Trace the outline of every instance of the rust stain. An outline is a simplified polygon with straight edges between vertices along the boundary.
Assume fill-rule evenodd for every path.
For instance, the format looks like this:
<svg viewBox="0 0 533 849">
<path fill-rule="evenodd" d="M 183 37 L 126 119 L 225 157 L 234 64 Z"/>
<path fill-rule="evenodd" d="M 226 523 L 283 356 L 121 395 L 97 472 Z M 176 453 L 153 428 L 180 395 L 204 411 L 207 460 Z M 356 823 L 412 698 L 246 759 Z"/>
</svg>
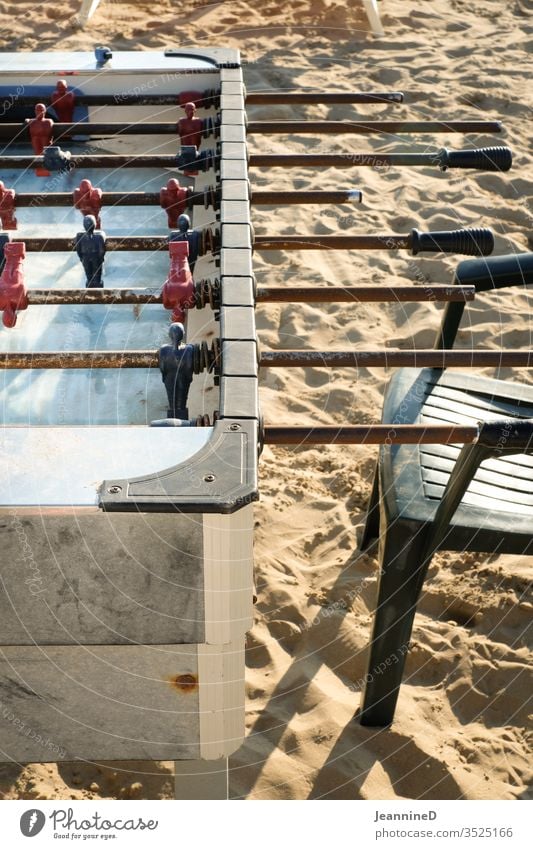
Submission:
<svg viewBox="0 0 533 849">
<path fill-rule="evenodd" d="M 185 694 L 190 694 L 198 689 L 198 680 L 196 676 L 190 673 L 185 673 L 173 676 L 167 679 L 171 685 L 173 687 L 179 692 Z"/>
</svg>

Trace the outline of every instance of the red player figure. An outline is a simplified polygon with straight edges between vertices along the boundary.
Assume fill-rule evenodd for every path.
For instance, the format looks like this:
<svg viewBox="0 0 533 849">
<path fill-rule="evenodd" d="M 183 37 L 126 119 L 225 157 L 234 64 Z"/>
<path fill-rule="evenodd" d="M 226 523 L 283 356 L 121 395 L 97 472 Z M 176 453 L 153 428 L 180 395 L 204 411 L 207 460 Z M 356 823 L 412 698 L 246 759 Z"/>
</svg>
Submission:
<svg viewBox="0 0 533 849">
<path fill-rule="evenodd" d="M 96 220 L 96 230 L 101 228 L 100 214 L 102 203 L 102 189 L 93 187 L 91 181 L 87 179 L 83 179 L 78 188 L 73 191 L 73 201 L 75 208 L 79 210 L 84 215 L 93 215 Z"/>
<path fill-rule="evenodd" d="M 166 187 L 162 187 L 160 191 L 160 206 L 167 212 L 168 224 L 169 228 L 176 230 L 178 217 L 185 212 L 186 203 L 189 193 L 188 188 L 181 187 L 179 182 L 175 177 L 168 180 Z"/>
<path fill-rule="evenodd" d="M 17 230 L 17 220 L 15 216 L 15 190 L 11 189 L 6 189 L 3 182 L 0 180 L 0 221 L 3 230 Z"/>
<path fill-rule="evenodd" d="M 23 262 L 25 255 L 25 242 L 8 242 L 4 247 L 5 265 L 0 278 L 0 309 L 3 313 L 3 324 L 7 327 L 14 327 L 17 319 L 16 311 L 26 309 L 28 305 L 26 289 L 24 283 Z"/>
<path fill-rule="evenodd" d="M 186 317 L 185 310 L 195 306 L 194 287 L 193 280 L 188 261 L 189 248 L 188 241 L 169 242 L 170 266 L 169 274 L 162 290 L 163 304 L 166 309 L 172 310 L 171 322 L 184 322 Z"/>
<path fill-rule="evenodd" d="M 196 107 L 193 102 L 187 102 L 183 107 L 186 113 L 186 117 L 179 119 L 177 126 L 178 133 L 180 137 L 181 145 L 185 145 L 194 146 L 198 149 L 201 143 L 204 122 L 201 118 L 195 117 Z"/>
<path fill-rule="evenodd" d="M 56 89 L 52 92 L 50 101 L 60 123 L 72 123 L 76 97 L 74 92 L 68 90 L 68 86 L 66 80 L 58 80 L 56 84 Z"/>
<path fill-rule="evenodd" d="M 35 118 L 27 120 L 32 145 L 35 155 L 41 156 L 45 147 L 49 146 L 53 140 L 53 128 L 54 122 L 50 119 L 46 117 L 46 106 L 39 102 L 35 107 Z M 36 176 L 49 176 L 51 172 L 41 167 L 35 169 Z"/>
</svg>

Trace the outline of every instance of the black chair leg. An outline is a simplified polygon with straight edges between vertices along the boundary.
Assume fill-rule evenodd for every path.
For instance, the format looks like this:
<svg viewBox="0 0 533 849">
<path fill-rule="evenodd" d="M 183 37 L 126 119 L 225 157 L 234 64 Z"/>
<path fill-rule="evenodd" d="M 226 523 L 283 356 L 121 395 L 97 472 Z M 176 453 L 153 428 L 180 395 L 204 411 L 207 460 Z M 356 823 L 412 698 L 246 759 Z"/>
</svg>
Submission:
<svg viewBox="0 0 533 849">
<path fill-rule="evenodd" d="M 379 464 L 376 462 L 373 484 L 369 504 L 367 510 L 365 525 L 359 547 L 360 551 L 365 551 L 379 538 L 380 526 L 379 484 Z"/>
<path fill-rule="evenodd" d="M 368 726 L 386 726 L 392 723 L 411 635 L 416 608 L 423 582 L 422 568 L 426 543 L 431 526 L 417 525 L 398 520 L 387 526 L 381 539 L 380 562 L 381 568 L 378 586 L 378 597 L 370 648 L 370 654 L 360 717 L 361 724 Z"/>
</svg>

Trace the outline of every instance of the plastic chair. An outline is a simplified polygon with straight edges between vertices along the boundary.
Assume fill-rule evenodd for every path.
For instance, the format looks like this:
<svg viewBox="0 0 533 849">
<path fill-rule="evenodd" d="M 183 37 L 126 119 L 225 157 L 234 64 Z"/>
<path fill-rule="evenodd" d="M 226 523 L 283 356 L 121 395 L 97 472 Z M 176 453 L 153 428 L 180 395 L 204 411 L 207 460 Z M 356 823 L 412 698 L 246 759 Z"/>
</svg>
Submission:
<svg viewBox="0 0 533 849">
<path fill-rule="evenodd" d="M 379 11 L 377 3 L 377 0 L 363 0 L 364 5 L 371 29 L 374 35 L 379 36 L 384 36 L 385 34 L 381 24 Z"/>
<path fill-rule="evenodd" d="M 81 0 L 80 7 L 77 17 L 78 22 L 81 27 L 83 27 L 95 13 L 100 3 L 100 0 Z"/>
<path fill-rule="evenodd" d="M 363 726 L 388 726 L 393 720 L 417 603 L 432 556 L 438 550 L 533 554 L 533 457 L 533 386 L 437 369 L 401 369 L 392 377 L 384 399 L 383 422 L 392 424 L 429 423 L 480 423 L 478 442 L 469 445 L 386 445 L 381 447 L 361 547 L 364 551 L 379 537 L 380 576 L 368 667 L 360 717 Z M 461 262 L 456 271 L 454 283 L 476 285 L 476 292 L 512 285 L 533 283 L 533 253 Z M 436 340 L 436 348 L 452 348 L 465 304 L 449 303 Z"/>
</svg>

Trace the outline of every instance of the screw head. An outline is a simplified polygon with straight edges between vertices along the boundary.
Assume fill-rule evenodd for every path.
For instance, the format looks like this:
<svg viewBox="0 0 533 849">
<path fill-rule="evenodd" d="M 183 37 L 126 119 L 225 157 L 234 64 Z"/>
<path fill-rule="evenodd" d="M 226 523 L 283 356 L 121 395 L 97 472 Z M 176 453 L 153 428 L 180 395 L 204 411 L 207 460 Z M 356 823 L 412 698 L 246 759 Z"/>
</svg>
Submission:
<svg viewBox="0 0 533 849">
<path fill-rule="evenodd" d="M 204 481 L 205 482 L 210 483 L 214 481 L 215 481 L 216 477 L 214 474 L 206 474 L 203 479 Z"/>
<path fill-rule="evenodd" d="M 121 492 L 122 491 L 122 487 L 118 485 L 114 485 L 108 488 L 108 493 L 113 494 L 117 494 Z"/>
<path fill-rule="evenodd" d="M 229 430 L 233 431 L 237 431 L 239 430 L 241 426 L 237 423 L 234 423 L 230 425 Z"/>
</svg>

